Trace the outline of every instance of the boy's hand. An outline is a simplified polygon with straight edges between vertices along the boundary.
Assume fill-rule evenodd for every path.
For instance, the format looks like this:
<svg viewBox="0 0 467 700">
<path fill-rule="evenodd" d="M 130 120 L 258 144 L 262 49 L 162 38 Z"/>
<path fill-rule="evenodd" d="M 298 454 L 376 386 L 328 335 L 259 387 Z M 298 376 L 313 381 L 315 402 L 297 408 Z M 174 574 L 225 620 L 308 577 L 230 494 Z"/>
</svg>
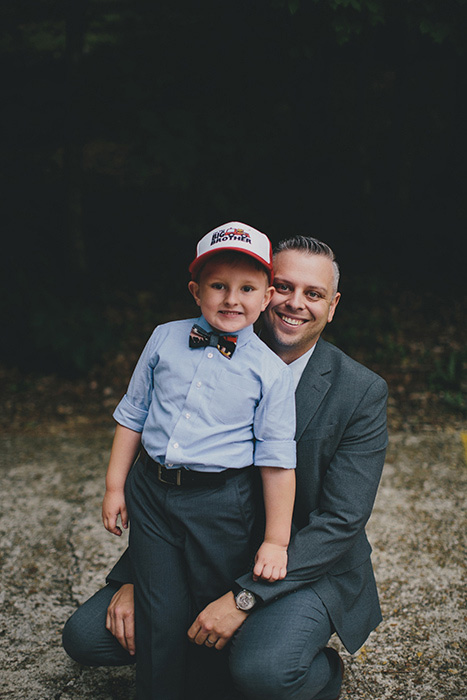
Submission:
<svg viewBox="0 0 467 700">
<path fill-rule="evenodd" d="M 253 571 L 253 580 L 257 580 L 260 578 L 269 582 L 273 582 L 285 578 L 287 571 L 287 547 L 266 542 L 263 542 L 256 555 L 255 560 L 255 565 Z"/>
<path fill-rule="evenodd" d="M 120 516 L 123 529 L 128 529 L 128 517 L 124 495 L 123 491 L 107 491 L 105 493 L 102 506 L 102 518 L 105 528 L 110 532 L 118 536 L 121 536 L 122 530 L 117 524 L 118 514 Z"/>
</svg>

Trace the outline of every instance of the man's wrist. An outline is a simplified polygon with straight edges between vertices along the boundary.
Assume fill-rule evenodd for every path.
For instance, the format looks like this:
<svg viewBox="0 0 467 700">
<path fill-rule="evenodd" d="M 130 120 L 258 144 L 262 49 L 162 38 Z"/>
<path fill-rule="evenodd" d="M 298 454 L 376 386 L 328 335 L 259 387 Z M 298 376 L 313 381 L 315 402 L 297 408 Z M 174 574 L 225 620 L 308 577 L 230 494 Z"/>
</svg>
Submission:
<svg viewBox="0 0 467 700">
<path fill-rule="evenodd" d="M 234 590 L 234 598 L 237 609 L 241 611 L 246 613 L 250 613 L 258 605 L 258 601 L 255 595 L 250 591 L 246 589 L 242 588 L 236 592 Z"/>
</svg>

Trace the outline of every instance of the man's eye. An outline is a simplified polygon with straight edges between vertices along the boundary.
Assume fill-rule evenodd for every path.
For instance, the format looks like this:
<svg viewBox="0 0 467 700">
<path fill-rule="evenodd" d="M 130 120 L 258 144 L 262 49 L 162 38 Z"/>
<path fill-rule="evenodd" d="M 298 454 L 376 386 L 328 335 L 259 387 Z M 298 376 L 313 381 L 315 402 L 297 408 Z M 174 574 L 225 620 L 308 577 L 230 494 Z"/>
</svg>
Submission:
<svg viewBox="0 0 467 700">
<path fill-rule="evenodd" d="M 319 298 L 319 294 L 317 292 L 313 291 L 309 291 L 308 293 L 307 291 L 307 296 L 313 299 L 317 299 Z"/>
<path fill-rule="evenodd" d="M 289 285 L 279 283 L 274 285 L 277 292 L 288 292 L 289 290 Z"/>
</svg>

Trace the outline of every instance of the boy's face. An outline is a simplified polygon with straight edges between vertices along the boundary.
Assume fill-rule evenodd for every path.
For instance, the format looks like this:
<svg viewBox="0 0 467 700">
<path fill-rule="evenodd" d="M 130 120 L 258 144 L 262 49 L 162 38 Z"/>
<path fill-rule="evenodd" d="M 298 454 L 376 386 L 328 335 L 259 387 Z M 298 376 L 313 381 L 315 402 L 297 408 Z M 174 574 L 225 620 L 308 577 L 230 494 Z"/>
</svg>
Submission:
<svg viewBox="0 0 467 700">
<path fill-rule="evenodd" d="M 214 328 L 225 333 L 234 333 L 254 323 L 270 301 L 274 287 L 269 286 L 266 272 L 256 268 L 255 264 L 246 255 L 232 263 L 221 260 L 216 260 L 216 256 L 207 262 L 201 271 L 199 282 L 191 281 L 188 287 L 207 322 Z"/>
</svg>

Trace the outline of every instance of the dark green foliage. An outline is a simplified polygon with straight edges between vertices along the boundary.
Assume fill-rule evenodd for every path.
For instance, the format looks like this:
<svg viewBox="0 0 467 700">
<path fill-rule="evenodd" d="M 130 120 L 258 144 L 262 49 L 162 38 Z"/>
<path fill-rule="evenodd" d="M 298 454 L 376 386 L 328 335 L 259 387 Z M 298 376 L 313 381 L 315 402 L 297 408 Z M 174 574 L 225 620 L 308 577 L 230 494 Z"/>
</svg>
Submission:
<svg viewBox="0 0 467 700">
<path fill-rule="evenodd" d="M 437 3 L 418 0 L 241 0 L 235 3 L 137 0 L 94 0 L 59 3 L 49 0 L 8 1 L 0 6 L 0 46 L 4 59 L 0 188 L 3 203 L 0 307 L 4 321 L 0 358 L 28 364 L 30 357 L 46 366 L 71 367 L 75 372 L 90 366 L 113 342 L 105 322 L 98 322 L 111 290 L 132 295 L 144 290 L 154 295 L 160 309 L 185 298 L 188 267 L 197 238 L 214 226 L 231 219 L 243 220 L 267 232 L 274 242 L 294 232 L 319 236 L 334 247 L 344 272 L 363 274 L 375 269 L 381 280 L 414 286 L 462 276 L 464 259 L 459 250 L 467 218 L 463 182 L 465 177 L 466 115 L 461 98 L 466 67 L 462 48 L 466 25 L 466 4 L 460 0 Z M 372 346 L 377 359 L 387 353 L 403 356 L 391 309 L 383 309 L 384 289 L 377 304 L 360 327 L 343 314 L 340 335 L 349 348 Z M 364 306 L 364 295 L 354 303 Z"/>
<path fill-rule="evenodd" d="M 274 0 L 273 7 L 287 7 L 291 15 L 298 15 L 299 20 L 311 13 L 326 18 L 326 25 L 333 29 L 338 44 L 345 44 L 381 25 L 391 24 L 396 22 L 410 30 L 418 30 L 421 34 L 429 36 L 435 43 L 449 42 L 461 53 L 465 51 L 466 7 L 466 0 L 446 0 L 442 2 L 435 2 L 424 0 L 314 0 L 307 2 L 300 0 Z"/>
<path fill-rule="evenodd" d="M 461 350 L 454 350 L 440 359 L 436 359 L 434 363 L 434 368 L 429 376 L 429 384 L 431 389 L 441 394 L 443 401 L 452 408 L 463 413 L 467 413 L 467 349 Z"/>
<path fill-rule="evenodd" d="M 118 348 L 116 335 L 107 319 L 103 317 L 101 308 L 95 304 L 83 303 L 76 299 L 67 302 L 55 296 L 44 296 L 40 305 L 35 304 L 30 314 L 30 341 L 35 350 L 34 358 L 41 369 L 72 375 L 84 374 L 110 351 L 115 352 Z"/>
<path fill-rule="evenodd" d="M 40 290 L 31 295 L 26 306 L 10 303 L 10 314 L 3 325 L 2 359 L 12 365 L 17 366 L 29 371 L 38 371 L 72 377 L 82 376 L 98 363 L 102 362 L 108 353 L 116 354 L 121 340 L 113 322 L 107 316 L 106 309 L 101 300 L 71 297 L 65 293 L 52 293 Z"/>
<path fill-rule="evenodd" d="M 389 290 L 387 277 L 371 275 L 360 276 L 356 275 L 344 275 L 340 287 L 343 295 L 341 304 L 337 307 L 335 321 L 326 329 L 326 337 L 336 344 L 353 357 L 364 358 L 373 366 L 388 366 L 402 362 L 407 353 L 406 340 L 401 338 L 400 317 L 400 292 L 395 286 Z"/>
</svg>

